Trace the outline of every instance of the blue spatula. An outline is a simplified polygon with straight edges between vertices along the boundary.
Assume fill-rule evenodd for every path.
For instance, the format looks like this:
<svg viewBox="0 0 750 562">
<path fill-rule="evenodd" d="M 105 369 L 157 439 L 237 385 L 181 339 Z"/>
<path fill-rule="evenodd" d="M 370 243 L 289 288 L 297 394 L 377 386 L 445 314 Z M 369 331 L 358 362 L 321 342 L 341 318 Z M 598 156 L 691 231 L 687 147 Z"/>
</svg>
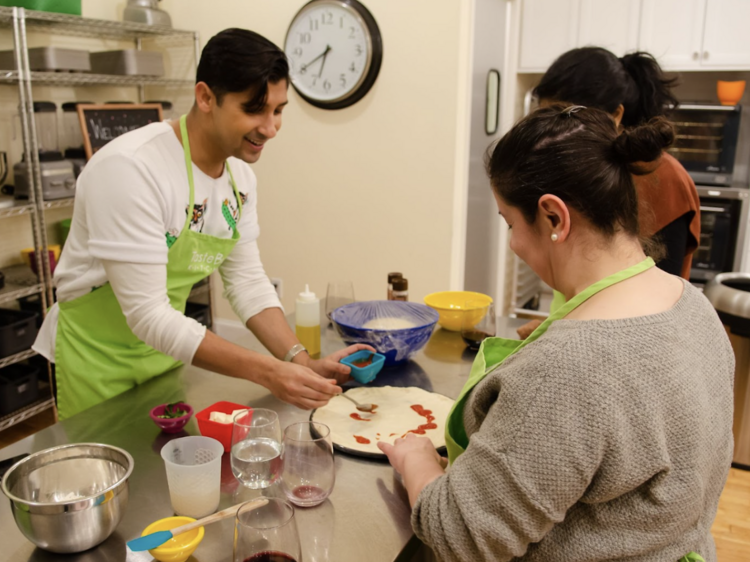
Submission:
<svg viewBox="0 0 750 562">
<path fill-rule="evenodd" d="M 163 544 L 172 538 L 180 534 L 190 531 L 199 527 L 208 525 L 235 515 L 241 506 L 247 504 L 248 509 L 253 509 L 261 507 L 267 504 L 269 500 L 259 499 L 233 506 L 220 511 L 196 521 L 174 528 L 170 530 L 160 531 L 131 540 L 127 544 L 131 551 L 136 552 L 154 549 Z"/>
</svg>

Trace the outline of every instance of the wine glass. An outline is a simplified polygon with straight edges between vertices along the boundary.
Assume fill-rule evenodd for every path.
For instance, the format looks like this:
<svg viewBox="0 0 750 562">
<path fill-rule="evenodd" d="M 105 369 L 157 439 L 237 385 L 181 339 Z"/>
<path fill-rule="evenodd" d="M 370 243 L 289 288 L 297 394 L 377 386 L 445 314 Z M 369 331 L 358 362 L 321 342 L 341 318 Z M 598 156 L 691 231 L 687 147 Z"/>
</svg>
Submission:
<svg viewBox="0 0 750 562">
<path fill-rule="evenodd" d="M 470 300 L 465 303 L 461 327 L 461 337 L 470 349 L 478 349 L 485 338 L 496 336 L 496 321 L 494 303 L 490 302 L 489 305 L 486 300 Z"/>
<path fill-rule="evenodd" d="M 281 434 L 278 416 L 273 410 L 255 408 L 239 413 L 234 417 L 233 424 L 231 456 L 232 471 L 237 479 L 246 487 L 254 489 L 265 488 L 275 483 L 281 475 L 281 461 L 280 457 L 281 445 Z"/>
<path fill-rule="evenodd" d="M 339 281 L 328 282 L 325 305 L 325 310 L 328 320 L 331 321 L 331 315 L 332 311 L 339 307 L 350 303 L 355 302 L 353 284 L 351 281 L 347 281 L 339 280 Z"/>
<path fill-rule="evenodd" d="M 282 452 L 282 474 L 281 485 L 289 501 L 299 506 L 306 507 L 318 505 L 328 497 L 334 487 L 335 475 L 333 449 L 329 427 L 321 423 L 309 421 L 289 425 L 284 432 Z"/>
<path fill-rule="evenodd" d="M 260 507 L 250 507 L 249 503 L 243 505 L 238 510 L 235 522 L 234 549 L 234 562 L 301 562 L 301 549 L 298 530 L 294 516 L 294 507 L 282 498 L 261 497 L 255 499 L 266 499 L 268 503 Z"/>
</svg>

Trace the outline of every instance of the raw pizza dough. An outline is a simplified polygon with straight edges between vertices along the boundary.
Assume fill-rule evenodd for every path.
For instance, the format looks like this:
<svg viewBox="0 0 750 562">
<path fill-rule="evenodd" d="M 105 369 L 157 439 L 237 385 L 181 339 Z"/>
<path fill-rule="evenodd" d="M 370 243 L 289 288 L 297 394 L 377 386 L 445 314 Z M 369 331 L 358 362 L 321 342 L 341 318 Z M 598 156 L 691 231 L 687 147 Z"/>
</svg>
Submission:
<svg viewBox="0 0 750 562">
<path fill-rule="evenodd" d="M 342 396 L 336 396 L 325 406 L 316 410 L 312 417 L 313 421 L 322 423 L 330 427 L 333 444 L 360 452 L 382 454 L 376 445 L 380 441 L 392 443 L 398 438 L 403 436 L 410 430 L 417 430 L 420 425 L 428 424 L 427 411 L 421 415 L 411 406 L 421 406 L 424 410 L 431 411 L 436 428 L 424 430 L 424 436 L 429 437 L 436 448 L 445 447 L 445 427 L 448 415 L 454 401 L 443 395 L 432 393 L 416 387 L 359 387 L 350 390 L 346 393 L 359 403 L 370 403 L 378 406 L 374 413 L 370 413 L 358 411 L 353 403 Z M 353 419 L 350 414 L 358 414 L 364 421 Z M 369 440 L 369 444 L 357 442 L 356 435 L 363 440 Z"/>
</svg>

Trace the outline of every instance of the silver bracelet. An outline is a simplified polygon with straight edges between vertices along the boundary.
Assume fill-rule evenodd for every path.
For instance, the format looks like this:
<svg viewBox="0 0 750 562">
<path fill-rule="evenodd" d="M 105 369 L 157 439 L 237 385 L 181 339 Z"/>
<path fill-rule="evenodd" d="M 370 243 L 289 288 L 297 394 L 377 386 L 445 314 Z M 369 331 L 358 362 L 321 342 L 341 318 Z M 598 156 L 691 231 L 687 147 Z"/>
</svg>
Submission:
<svg viewBox="0 0 750 562">
<path fill-rule="evenodd" d="M 295 356 L 302 352 L 307 351 L 305 347 L 299 343 L 293 346 L 287 353 L 284 358 L 284 362 L 291 362 Z"/>
</svg>

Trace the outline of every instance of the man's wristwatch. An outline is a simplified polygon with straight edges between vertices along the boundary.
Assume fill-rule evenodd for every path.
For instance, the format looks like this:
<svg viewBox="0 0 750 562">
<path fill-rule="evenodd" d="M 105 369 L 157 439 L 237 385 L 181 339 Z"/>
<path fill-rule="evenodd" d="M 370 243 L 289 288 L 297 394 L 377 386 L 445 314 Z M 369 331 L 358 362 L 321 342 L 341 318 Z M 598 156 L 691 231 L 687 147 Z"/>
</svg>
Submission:
<svg viewBox="0 0 750 562">
<path fill-rule="evenodd" d="M 284 361 L 291 362 L 295 356 L 302 352 L 307 352 L 306 348 L 301 344 L 297 343 L 287 353 L 284 358 Z"/>
</svg>

